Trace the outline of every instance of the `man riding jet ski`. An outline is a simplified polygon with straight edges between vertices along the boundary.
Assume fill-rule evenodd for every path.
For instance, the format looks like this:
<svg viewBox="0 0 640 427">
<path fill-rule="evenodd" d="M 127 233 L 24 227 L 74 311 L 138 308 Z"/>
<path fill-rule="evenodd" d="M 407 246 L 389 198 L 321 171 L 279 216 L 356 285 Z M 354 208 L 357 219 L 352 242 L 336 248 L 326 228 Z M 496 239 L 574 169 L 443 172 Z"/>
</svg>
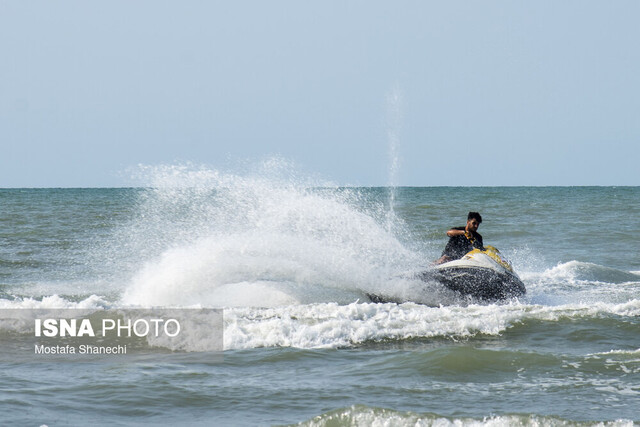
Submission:
<svg viewBox="0 0 640 427">
<path fill-rule="evenodd" d="M 477 212 L 469 212 L 466 227 L 455 227 L 446 232 L 450 238 L 441 256 L 435 263 L 440 264 L 459 259 L 475 248 L 483 250 L 483 240 L 481 235 L 477 232 L 478 228 L 482 221 L 481 215 Z"/>
<path fill-rule="evenodd" d="M 525 286 L 514 271 L 509 261 L 503 258 L 497 249 L 491 246 L 484 247 L 482 237 L 477 231 L 479 225 L 483 220 L 478 212 L 469 212 L 466 227 L 458 227 L 450 229 L 447 233 L 450 239 L 443 252 L 441 258 L 437 260 L 432 268 L 418 273 L 412 273 L 410 277 L 430 283 L 438 283 L 464 296 L 469 296 L 479 300 L 489 302 L 503 300 L 524 295 L 526 291 Z M 386 295 L 366 294 L 373 303 L 401 303 L 407 301 L 406 297 L 400 298 Z"/>
<path fill-rule="evenodd" d="M 514 271 L 510 263 L 502 257 L 497 249 L 491 246 L 483 247 L 482 236 L 476 231 L 483 219 L 478 212 L 469 212 L 466 226 L 453 228 L 446 233 L 450 238 L 442 254 L 441 258 L 437 260 L 433 269 L 420 273 L 419 277 L 425 281 L 437 281 L 452 290 L 483 300 L 498 300 L 525 295 L 525 286 Z"/>
</svg>

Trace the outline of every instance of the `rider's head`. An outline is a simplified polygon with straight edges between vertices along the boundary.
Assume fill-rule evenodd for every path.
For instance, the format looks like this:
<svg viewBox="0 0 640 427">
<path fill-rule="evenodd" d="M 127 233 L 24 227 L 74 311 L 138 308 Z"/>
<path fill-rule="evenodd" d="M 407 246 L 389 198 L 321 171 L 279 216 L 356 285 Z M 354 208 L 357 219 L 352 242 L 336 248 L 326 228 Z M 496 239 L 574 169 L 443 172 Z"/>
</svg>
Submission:
<svg viewBox="0 0 640 427">
<path fill-rule="evenodd" d="M 477 231 L 477 230 L 479 226 L 482 221 L 482 219 L 481 215 L 477 212 L 469 212 L 467 220 L 467 228 L 466 226 L 467 231 Z"/>
</svg>

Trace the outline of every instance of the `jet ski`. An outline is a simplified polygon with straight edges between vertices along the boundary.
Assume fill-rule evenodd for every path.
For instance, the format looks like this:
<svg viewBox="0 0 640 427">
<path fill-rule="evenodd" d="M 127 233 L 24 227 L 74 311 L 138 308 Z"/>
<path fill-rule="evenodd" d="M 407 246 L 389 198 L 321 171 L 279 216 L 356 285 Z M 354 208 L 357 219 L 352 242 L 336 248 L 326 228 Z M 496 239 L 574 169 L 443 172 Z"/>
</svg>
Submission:
<svg viewBox="0 0 640 427">
<path fill-rule="evenodd" d="M 451 261 L 435 266 L 431 269 L 418 274 L 419 278 L 424 281 L 435 281 L 454 291 L 466 296 L 470 296 L 479 300 L 492 301 L 503 300 L 524 295 L 526 291 L 525 286 L 513 269 L 511 263 L 501 255 L 497 248 L 487 245 L 484 250 L 474 249 L 460 259 Z"/>
<path fill-rule="evenodd" d="M 459 259 L 437 265 L 425 271 L 412 274 L 411 277 L 430 283 L 438 283 L 462 296 L 469 296 L 479 301 L 492 302 L 523 296 L 526 292 L 525 286 L 513 269 L 511 263 L 501 255 L 497 248 L 487 245 L 484 249 L 474 249 Z M 367 294 L 371 302 L 378 303 L 397 303 L 408 302 L 405 298 L 398 298 L 385 295 Z"/>
</svg>

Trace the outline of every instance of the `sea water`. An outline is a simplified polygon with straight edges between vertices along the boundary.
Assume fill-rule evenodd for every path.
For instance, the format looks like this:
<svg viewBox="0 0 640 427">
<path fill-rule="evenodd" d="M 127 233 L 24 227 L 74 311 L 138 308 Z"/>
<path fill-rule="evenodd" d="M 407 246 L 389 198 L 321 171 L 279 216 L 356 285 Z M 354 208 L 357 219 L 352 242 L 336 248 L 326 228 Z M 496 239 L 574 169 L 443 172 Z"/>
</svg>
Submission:
<svg viewBox="0 0 640 427">
<path fill-rule="evenodd" d="M 146 185 L 138 188 L 86 189 L 0 189 L 0 309 L 81 309 L 96 311 L 129 308 L 222 308 L 224 356 L 218 361 L 200 353 L 195 341 L 179 352 L 161 351 L 142 357 L 92 362 L 3 360 L 0 375 L 0 425 L 15 425 L 385 425 L 630 425 L 640 423 L 640 237 L 636 223 L 640 213 L 640 187 L 586 187 L 344 188 L 302 177 L 281 166 L 266 165 L 263 169 L 235 174 L 204 168 L 172 166 L 143 169 Z M 480 211 L 484 220 L 479 230 L 485 243 L 498 247 L 525 283 L 528 293 L 522 298 L 491 304 L 466 299 L 435 284 L 416 281 L 410 273 L 428 269 L 444 248 L 448 227 L 465 225 L 467 211 Z M 383 292 L 405 302 L 398 304 L 373 304 L 366 294 Z M 30 336 L 3 329 L 0 339 L 29 340 Z"/>
</svg>

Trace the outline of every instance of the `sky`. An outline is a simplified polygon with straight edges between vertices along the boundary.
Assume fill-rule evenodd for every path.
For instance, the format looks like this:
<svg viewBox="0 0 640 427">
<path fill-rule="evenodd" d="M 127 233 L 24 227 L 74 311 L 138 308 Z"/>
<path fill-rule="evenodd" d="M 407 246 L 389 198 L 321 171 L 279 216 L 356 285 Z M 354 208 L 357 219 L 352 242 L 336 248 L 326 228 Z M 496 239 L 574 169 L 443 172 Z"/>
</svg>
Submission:
<svg viewBox="0 0 640 427">
<path fill-rule="evenodd" d="M 298 165 L 300 169 L 342 185 L 470 186 L 535 185 L 640 185 L 640 2 L 634 0 L 486 1 L 271 0 L 205 1 L 38 1 L 0 0 L 0 187 L 118 187 L 132 184 L 126 172 L 137 165 L 175 165 L 191 163 L 222 171 L 239 162 L 280 157 Z"/>
</svg>

